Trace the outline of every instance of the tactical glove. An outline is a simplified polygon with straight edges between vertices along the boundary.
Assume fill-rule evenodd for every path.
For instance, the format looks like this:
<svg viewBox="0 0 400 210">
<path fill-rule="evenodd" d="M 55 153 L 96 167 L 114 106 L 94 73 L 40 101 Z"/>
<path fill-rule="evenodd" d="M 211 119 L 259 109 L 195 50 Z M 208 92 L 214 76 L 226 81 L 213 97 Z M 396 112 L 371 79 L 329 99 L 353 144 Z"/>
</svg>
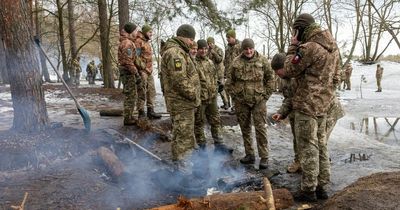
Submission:
<svg viewBox="0 0 400 210">
<path fill-rule="evenodd" d="M 136 85 L 137 85 L 141 84 L 142 80 L 140 75 L 138 74 L 140 73 L 135 73 L 135 77 Z"/>
</svg>

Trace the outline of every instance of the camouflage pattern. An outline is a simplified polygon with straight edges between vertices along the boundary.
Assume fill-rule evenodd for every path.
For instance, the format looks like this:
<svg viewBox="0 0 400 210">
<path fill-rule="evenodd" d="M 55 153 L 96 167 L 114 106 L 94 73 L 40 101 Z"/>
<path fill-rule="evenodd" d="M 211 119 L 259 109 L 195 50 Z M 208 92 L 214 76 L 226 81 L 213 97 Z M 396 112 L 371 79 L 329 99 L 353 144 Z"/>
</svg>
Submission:
<svg viewBox="0 0 400 210">
<path fill-rule="evenodd" d="M 213 138 L 215 139 L 219 137 L 219 130 L 221 126 L 220 117 L 218 109 L 217 100 L 217 85 L 218 73 L 213 62 L 209 59 L 207 57 L 203 58 L 201 56 L 197 56 L 195 60 L 195 64 L 199 75 L 201 88 L 201 105 L 197 110 L 195 116 L 195 130 L 194 130 L 197 143 L 202 144 L 206 143 L 204 132 L 205 118 L 208 121 L 211 127 L 211 133 Z"/>
<path fill-rule="evenodd" d="M 242 133 L 246 155 L 254 155 L 254 151 L 251 146 L 252 145 L 251 130 L 251 120 L 253 120 L 256 136 L 258 152 L 261 158 L 268 158 L 268 145 L 266 125 L 266 103 L 273 91 L 273 73 L 267 58 L 255 51 L 253 58 L 249 59 L 242 55 L 235 58 L 230 67 L 227 75 L 226 88 L 228 92 L 232 97 L 235 107 L 235 111 Z"/>
<path fill-rule="evenodd" d="M 330 107 L 327 114 L 326 125 L 326 138 L 328 142 L 330 135 L 332 132 L 335 126 L 337 121 L 345 115 L 344 109 L 343 109 L 341 104 L 337 97 L 335 96 L 331 103 Z"/>
<path fill-rule="evenodd" d="M 299 47 L 290 45 L 285 63 L 284 74 L 285 77 L 296 78 L 297 80 L 298 87 L 292 100 L 293 109 L 304 113 L 313 117 L 322 116 L 326 115 L 331 101 L 333 97 L 335 84 L 337 84 L 339 79 L 339 68 L 336 67 L 339 65 L 339 51 L 335 41 L 332 36 L 327 30 L 321 31 L 320 27 L 312 25 L 311 30 L 302 36 L 306 36 L 306 42 L 300 45 Z M 293 62 L 295 57 L 302 57 L 298 63 Z"/>
<path fill-rule="evenodd" d="M 201 104 L 200 93 L 200 82 L 198 73 L 192 60 L 189 54 L 190 47 L 182 40 L 179 37 L 168 39 L 165 45 L 165 51 L 162 56 L 161 67 L 161 77 L 164 91 L 164 95 L 172 121 L 172 158 L 174 161 L 182 159 L 193 149 L 195 144 L 194 127 L 194 117 L 195 109 Z"/>
<path fill-rule="evenodd" d="M 351 90 L 351 77 L 353 68 L 352 68 L 351 64 L 346 64 L 345 69 L 345 80 L 346 90 Z"/>
<path fill-rule="evenodd" d="M 102 79 L 104 78 L 103 75 L 103 66 L 101 61 L 97 66 L 97 67 Z"/>
<path fill-rule="evenodd" d="M 335 96 L 334 90 L 339 82 L 339 51 L 335 41 L 332 36 L 327 30 L 322 31 L 317 24 L 313 24 L 305 29 L 303 36 L 304 42 L 298 46 L 291 45 L 288 51 L 284 69 L 284 77 L 295 78 L 297 83 L 297 87 L 292 99 L 292 108 L 294 111 L 294 123 L 296 140 L 301 166 L 303 171 L 301 185 L 301 190 L 306 191 L 315 191 L 317 185 L 322 188 L 328 184 L 330 179 L 330 167 L 326 136 L 327 116 L 331 103 Z"/>
<path fill-rule="evenodd" d="M 154 103 L 156 92 L 154 82 L 154 78 L 152 74 L 153 70 L 153 65 L 152 58 L 153 54 L 151 45 L 150 40 L 146 38 L 142 32 L 139 32 L 137 37 L 135 41 L 136 48 L 136 52 L 139 57 L 145 65 L 145 69 L 139 69 L 140 74 L 142 78 L 142 83 L 138 87 L 138 96 L 137 109 L 143 111 L 146 102 L 147 107 L 153 109 L 154 107 Z"/>
<path fill-rule="evenodd" d="M 80 64 L 79 59 L 75 58 L 76 59 L 72 59 L 71 64 L 71 75 L 70 75 L 72 79 L 73 83 L 73 84 L 78 85 L 80 84 L 80 77 L 82 70 Z"/>
<path fill-rule="evenodd" d="M 235 58 L 241 54 L 241 44 L 237 39 L 236 42 L 234 45 L 227 44 L 225 51 L 225 57 L 223 62 L 225 69 L 224 73 L 224 77 L 226 78 L 231 64 Z M 229 108 L 231 105 L 231 99 L 229 94 L 227 93 L 226 92 L 227 103 Z M 225 92 L 227 91 L 222 91 Z"/>
<path fill-rule="evenodd" d="M 87 79 L 89 82 L 89 84 L 95 84 L 95 79 L 97 71 L 96 65 L 95 65 L 94 61 L 90 61 L 92 62 L 88 63 L 87 68 L 86 66 Z"/>
<path fill-rule="evenodd" d="M 340 71 L 340 82 L 338 86 L 338 89 L 341 90 L 341 87 L 343 83 L 343 89 L 346 89 L 346 76 L 345 71 L 344 69 Z"/>
<path fill-rule="evenodd" d="M 326 130 L 326 116 L 313 117 L 309 115 L 304 114 L 300 111 L 294 110 L 295 127 L 295 133 L 298 152 L 302 171 L 301 190 L 306 191 L 315 191 L 317 186 L 324 187 L 329 184 L 330 178 L 330 168 L 329 155 L 327 147 Z"/>
<path fill-rule="evenodd" d="M 382 91 L 381 82 L 383 73 L 383 69 L 385 68 L 382 67 L 377 67 L 376 73 L 376 77 L 377 83 L 378 91 Z"/>
<path fill-rule="evenodd" d="M 120 42 L 118 50 L 118 59 L 121 81 L 123 84 L 123 94 L 125 95 L 124 102 L 124 120 L 134 119 L 133 113 L 135 106 L 137 93 L 136 80 L 135 74 L 138 72 L 134 62 L 136 58 L 135 51 L 136 47 L 132 39 L 131 35 L 126 32 L 123 29 L 120 34 Z"/>
<path fill-rule="evenodd" d="M 219 47 L 215 45 L 214 46 L 212 49 L 210 47 L 209 50 L 208 58 L 213 61 L 213 62 L 218 73 L 218 81 L 222 84 L 226 83 L 225 82 L 225 75 L 224 58 L 224 54 L 223 50 Z M 228 101 L 228 97 L 226 93 L 226 91 L 221 91 L 220 94 L 220 96 L 223 102 L 224 106 L 228 106 L 229 102 Z"/>
</svg>

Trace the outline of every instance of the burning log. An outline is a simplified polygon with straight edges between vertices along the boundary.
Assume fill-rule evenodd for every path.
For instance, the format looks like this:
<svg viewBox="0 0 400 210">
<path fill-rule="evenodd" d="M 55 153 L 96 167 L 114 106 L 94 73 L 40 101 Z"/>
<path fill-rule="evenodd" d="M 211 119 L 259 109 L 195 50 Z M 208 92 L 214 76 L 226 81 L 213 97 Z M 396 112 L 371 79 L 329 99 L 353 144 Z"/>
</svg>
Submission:
<svg viewBox="0 0 400 210">
<path fill-rule="evenodd" d="M 112 175 L 112 176 L 116 178 L 121 176 L 124 172 L 124 167 L 122 163 L 116 155 L 109 149 L 105 147 L 100 147 L 97 151 L 97 153 L 105 165 Z"/>
<path fill-rule="evenodd" d="M 208 196 L 201 198 L 186 199 L 182 197 L 178 197 L 178 203 L 170 205 L 153 208 L 150 210 L 184 210 L 188 209 L 195 210 L 223 209 L 250 209 L 254 210 L 277 209 L 285 209 L 290 207 L 294 205 L 293 197 L 290 192 L 286 189 L 276 189 L 272 191 L 274 200 L 274 204 L 275 208 L 269 207 L 263 196 L 265 196 L 265 192 L 263 191 L 245 192 L 235 193 L 219 194 Z"/>
</svg>

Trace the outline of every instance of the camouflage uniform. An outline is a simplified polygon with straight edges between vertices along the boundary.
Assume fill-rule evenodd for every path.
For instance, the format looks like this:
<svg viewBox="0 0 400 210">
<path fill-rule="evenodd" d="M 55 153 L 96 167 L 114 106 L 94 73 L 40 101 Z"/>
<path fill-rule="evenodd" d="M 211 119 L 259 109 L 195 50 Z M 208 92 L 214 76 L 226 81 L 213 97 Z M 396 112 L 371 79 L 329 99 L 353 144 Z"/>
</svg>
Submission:
<svg viewBox="0 0 400 210">
<path fill-rule="evenodd" d="M 189 54 L 189 46 L 184 41 L 177 37 L 166 40 L 165 50 L 162 56 L 161 69 L 161 76 L 166 103 L 172 119 L 172 159 L 175 161 L 184 159 L 188 155 L 190 154 L 195 145 L 194 126 L 194 119 L 195 109 L 201 104 L 200 95 L 200 85 L 199 76 L 196 70 L 193 62 Z"/>
<path fill-rule="evenodd" d="M 378 86 L 377 92 L 381 92 L 382 90 L 381 83 L 383 72 L 383 67 L 379 67 L 381 66 L 379 65 L 378 64 L 376 72 L 377 88 Z"/>
<path fill-rule="evenodd" d="M 230 66 L 235 58 L 241 54 L 241 46 L 240 48 L 241 43 L 237 40 L 236 39 L 236 43 L 233 45 L 228 44 L 225 50 L 225 56 L 223 64 L 224 64 L 225 69 L 224 76 L 227 77 Z M 227 99 L 228 107 L 232 106 L 231 105 L 231 100 L 229 94 L 225 94 L 227 95 Z"/>
<path fill-rule="evenodd" d="M 352 68 L 351 64 L 347 64 L 345 68 L 345 76 L 346 76 L 345 80 L 346 90 L 351 90 L 351 77 L 353 68 Z"/>
<path fill-rule="evenodd" d="M 333 99 L 329 109 L 328 108 L 326 123 L 326 136 L 327 142 L 335 126 L 337 121 L 345 115 L 344 109 L 342 107 L 340 102 L 336 96 Z"/>
<path fill-rule="evenodd" d="M 94 62 L 95 61 L 91 61 L 87 66 L 86 70 L 87 76 L 87 78 L 89 82 L 89 84 L 95 84 L 95 78 L 97 71 L 96 66 Z"/>
<path fill-rule="evenodd" d="M 256 51 L 255 50 L 253 58 L 249 59 L 243 55 L 236 57 L 231 64 L 227 74 L 226 89 L 231 96 L 235 106 L 235 111 L 242 133 L 246 156 L 254 156 L 254 151 L 252 147 L 251 128 L 251 120 L 253 120 L 255 130 L 258 152 L 259 156 L 264 159 L 268 159 L 268 146 L 266 122 L 266 103 L 273 91 L 273 72 L 267 59 Z"/>
<path fill-rule="evenodd" d="M 317 24 L 311 24 L 305 31 L 303 36 L 305 41 L 297 47 L 293 45 L 289 47 L 284 69 L 284 77 L 296 78 L 298 86 L 292 99 L 295 121 L 295 134 L 300 156 L 302 171 L 301 191 L 311 192 L 315 191 L 317 186 L 323 188 L 329 183 L 330 177 L 330 167 L 326 136 L 326 116 L 332 100 L 334 96 L 334 79 L 337 83 L 339 72 L 339 52 L 335 41 L 332 36 L 327 30 L 322 31 Z"/>
<path fill-rule="evenodd" d="M 347 89 L 346 88 L 346 76 L 345 71 L 344 69 L 340 71 L 340 82 L 338 86 L 338 89 L 341 90 L 341 86 L 343 83 L 343 90 Z"/>
<path fill-rule="evenodd" d="M 129 34 L 122 29 L 120 36 L 120 42 L 118 50 L 118 60 L 121 80 L 123 84 L 123 93 L 125 96 L 123 107 L 124 105 L 124 122 L 135 120 L 133 116 L 136 101 L 137 91 L 136 82 L 137 68 L 134 63 L 136 58 L 135 51 L 136 47 Z"/>
<path fill-rule="evenodd" d="M 72 78 L 72 83 L 78 86 L 80 83 L 80 76 L 82 71 L 79 61 L 78 57 L 77 59 L 73 59 L 71 62 L 72 69 L 71 73 L 72 71 L 71 80 Z"/>
<path fill-rule="evenodd" d="M 137 37 L 135 41 L 136 49 L 137 54 L 144 64 L 145 64 L 143 69 L 139 69 L 140 74 L 142 78 L 142 83 L 138 87 L 137 93 L 138 93 L 137 109 L 142 112 L 146 101 L 147 108 L 153 110 L 156 93 L 154 82 L 154 78 L 152 74 L 153 70 L 152 56 L 153 56 L 151 44 L 149 39 L 147 39 L 143 33 L 139 32 Z"/>
<path fill-rule="evenodd" d="M 195 116 L 195 131 L 196 140 L 199 145 L 203 145 L 206 144 L 206 139 L 204 133 L 204 131 L 205 117 L 209 123 L 211 127 L 211 133 L 213 138 L 216 143 L 220 143 L 219 132 L 221 125 L 217 102 L 217 81 L 218 73 L 213 62 L 205 56 L 205 58 L 197 56 L 195 60 L 195 64 L 199 75 L 201 88 L 201 104 L 197 110 Z"/>
<path fill-rule="evenodd" d="M 98 69 L 100 73 L 102 80 L 104 78 L 103 75 L 103 66 L 101 61 L 97 66 Z"/>
<path fill-rule="evenodd" d="M 209 48 L 208 58 L 214 63 L 217 73 L 217 81 L 222 85 L 224 85 L 225 81 L 224 71 L 224 64 L 223 62 L 224 58 L 224 54 L 223 50 L 219 47 L 215 45 L 214 46 L 211 50 L 211 48 Z M 222 90 L 220 93 L 220 96 L 223 102 L 224 107 L 228 107 L 228 99 L 225 91 Z"/>
</svg>

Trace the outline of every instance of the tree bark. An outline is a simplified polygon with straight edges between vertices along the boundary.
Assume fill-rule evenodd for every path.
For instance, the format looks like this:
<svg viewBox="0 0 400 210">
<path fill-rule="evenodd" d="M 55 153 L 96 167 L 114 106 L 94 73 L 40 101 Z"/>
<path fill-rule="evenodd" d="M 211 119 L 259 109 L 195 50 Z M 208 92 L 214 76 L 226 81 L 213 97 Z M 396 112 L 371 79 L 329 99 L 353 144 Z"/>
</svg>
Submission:
<svg viewBox="0 0 400 210">
<path fill-rule="evenodd" d="M 37 57 L 35 55 L 35 46 L 32 40 L 29 30 L 30 21 L 27 12 L 27 6 L 24 0 L 2 0 L 0 3 L 0 30 L 5 49 L 6 63 L 10 79 L 10 86 L 12 97 L 14 113 L 13 125 L 13 129 L 20 132 L 32 132 L 44 130 L 48 123 L 48 117 L 44 95 L 41 84 L 41 79 Z"/>
<path fill-rule="evenodd" d="M 129 0 L 118 0 L 118 5 L 119 23 L 119 31 L 121 31 L 124 25 L 128 22 L 129 22 Z"/>
<path fill-rule="evenodd" d="M 103 74 L 104 78 L 103 79 L 105 88 L 115 88 L 113 74 L 112 69 L 112 65 L 111 54 L 109 44 L 109 25 L 107 15 L 108 17 L 107 4 L 106 0 L 98 0 L 99 17 L 100 23 L 100 37 L 101 47 L 102 59 L 103 69 L 104 73 Z"/>
<path fill-rule="evenodd" d="M 61 55 L 63 71 L 63 78 L 65 81 L 69 81 L 69 74 L 68 70 L 69 70 L 66 57 L 65 42 L 64 30 L 63 11 L 63 6 L 60 0 L 56 0 L 57 10 L 59 12 L 57 12 L 59 35 L 59 40 Z"/>
<path fill-rule="evenodd" d="M 9 84 L 8 75 L 6 65 L 5 51 L 3 43 L 3 41 L 1 41 L 0 44 L 0 84 Z M 0 40 L 2 40 L 2 37 L 0 32 Z"/>
<path fill-rule="evenodd" d="M 51 82 L 49 73 L 46 62 L 46 59 L 42 51 L 38 49 L 40 61 L 41 67 L 42 73 L 41 71 L 43 78 L 44 76 L 44 81 L 49 82 Z M 38 0 L 35 0 L 35 20 L 36 38 L 38 38 L 40 42 L 41 40 L 41 28 L 39 18 L 39 5 Z"/>
<path fill-rule="evenodd" d="M 71 59 L 75 59 L 77 56 L 77 48 L 75 32 L 75 24 L 74 9 L 74 5 L 73 0 L 68 0 L 68 18 L 69 28 L 68 26 L 69 32 L 70 47 L 71 53 Z"/>
</svg>

